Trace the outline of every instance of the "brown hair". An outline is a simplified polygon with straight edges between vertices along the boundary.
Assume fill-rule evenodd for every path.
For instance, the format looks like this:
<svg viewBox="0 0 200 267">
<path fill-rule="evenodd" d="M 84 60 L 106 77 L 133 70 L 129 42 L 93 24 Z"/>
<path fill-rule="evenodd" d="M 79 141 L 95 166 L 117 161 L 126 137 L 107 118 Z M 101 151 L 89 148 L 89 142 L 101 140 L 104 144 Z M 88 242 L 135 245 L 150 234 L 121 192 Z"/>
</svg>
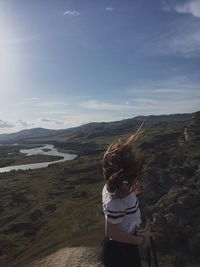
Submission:
<svg viewBox="0 0 200 267">
<path fill-rule="evenodd" d="M 116 142 L 111 144 L 108 148 L 103 157 L 102 163 L 103 173 L 107 188 L 111 196 L 120 198 L 128 194 L 131 190 L 132 185 L 133 181 L 137 178 L 139 170 L 141 166 L 133 150 L 132 145 L 139 137 L 143 131 L 141 131 L 142 124 L 137 131 L 137 132 L 132 134 L 128 139 L 124 140 L 119 140 Z"/>
</svg>

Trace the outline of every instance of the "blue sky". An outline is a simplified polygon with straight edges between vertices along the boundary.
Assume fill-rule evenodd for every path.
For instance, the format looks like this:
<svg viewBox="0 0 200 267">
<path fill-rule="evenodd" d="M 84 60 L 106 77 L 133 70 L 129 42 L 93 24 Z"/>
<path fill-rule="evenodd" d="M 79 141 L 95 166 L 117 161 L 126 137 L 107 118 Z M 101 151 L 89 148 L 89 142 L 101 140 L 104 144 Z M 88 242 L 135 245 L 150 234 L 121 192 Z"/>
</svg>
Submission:
<svg viewBox="0 0 200 267">
<path fill-rule="evenodd" d="M 40 127 L 52 129 L 61 129 L 97 121 L 110 121 L 133 117 L 140 115 L 184 113 L 200 110 L 200 0 L 165 0 L 112 0 L 0 0 L 0 129 L 0 133 L 7 133 L 29 128 Z"/>
</svg>

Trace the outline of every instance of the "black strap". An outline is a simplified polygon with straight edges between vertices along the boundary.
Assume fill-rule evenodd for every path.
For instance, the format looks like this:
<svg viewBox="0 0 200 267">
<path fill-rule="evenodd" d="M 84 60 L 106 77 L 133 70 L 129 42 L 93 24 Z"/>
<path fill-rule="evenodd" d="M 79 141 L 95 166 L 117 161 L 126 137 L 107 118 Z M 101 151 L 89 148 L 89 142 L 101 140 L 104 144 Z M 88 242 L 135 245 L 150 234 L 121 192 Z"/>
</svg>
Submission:
<svg viewBox="0 0 200 267">
<path fill-rule="evenodd" d="M 158 267 L 158 262 L 157 258 L 155 245 L 154 241 L 152 237 L 150 237 L 150 247 L 147 248 L 147 257 L 148 267 L 151 267 L 151 258 L 152 260 L 151 254 L 151 250 L 153 255 L 154 265 L 156 267 Z"/>
<path fill-rule="evenodd" d="M 151 246 L 153 255 L 154 263 L 155 267 L 158 267 L 158 262 L 157 258 L 156 251 L 155 243 L 152 237 L 150 237 Z"/>
<path fill-rule="evenodd" d="M 151 250 L 149 246 L 147 249 L 147 259 L 148 267 L 151 267 Z"/>
</svg>

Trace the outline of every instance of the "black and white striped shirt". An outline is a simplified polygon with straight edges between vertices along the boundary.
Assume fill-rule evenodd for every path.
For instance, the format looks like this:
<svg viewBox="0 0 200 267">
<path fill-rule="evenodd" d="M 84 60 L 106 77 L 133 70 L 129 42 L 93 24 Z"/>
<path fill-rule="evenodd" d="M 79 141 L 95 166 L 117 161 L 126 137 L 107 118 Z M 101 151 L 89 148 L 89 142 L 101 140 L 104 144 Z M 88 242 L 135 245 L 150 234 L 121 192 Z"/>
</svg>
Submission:
<svg viewBox="0 0 200 267">
<path fill-rule="evenodd" d="M 139 206 L 139 202 L 137 198 L 134 193 L 135 192 L 132 192 L 123 198 L 119 199 L 120 198 L 112 198 L 107 190 L 106 186 L 105 185 L 102 192 L 102 196 L 103 210 L 105 215 L 105 219 L 109 222 L 115 224 L 119 224 L 120 228 L 124 231 L 128 233 L 130 233 L 134 231 L 137 226 L 138 228 L 141 222 L 141 218 Z"/>
</svg>

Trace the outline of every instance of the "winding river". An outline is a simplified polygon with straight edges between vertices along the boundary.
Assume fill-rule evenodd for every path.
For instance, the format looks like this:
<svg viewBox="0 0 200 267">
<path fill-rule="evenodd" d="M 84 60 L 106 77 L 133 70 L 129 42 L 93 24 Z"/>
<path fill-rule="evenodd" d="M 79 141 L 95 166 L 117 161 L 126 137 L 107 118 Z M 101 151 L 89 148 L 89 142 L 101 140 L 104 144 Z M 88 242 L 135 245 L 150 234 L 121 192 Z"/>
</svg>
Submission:
<svg viewBox="0 0 200 267">
<path fill-rule="evenodd" d="M 58 156 L 63 157 L 62 159 L 54 161 L 49 162 L 37 163 L 29 164 L 17 165 L 0 168 L 0 173 L 7 172 L 14 170 L 23 170 L 34 169 L 45 168 L 52 164 L 58 163 L 66 161 L 75 159 L 78 156 L 74 154 L 69 154 L 58 152 L 54 145 L 53 145 L 48 144 L 41 147 L 34 148 L 28 149 L 21 149 L 20 152 L 27 155 L 27 156 L 36 155 L 41 155 Z"/>
</svg>

